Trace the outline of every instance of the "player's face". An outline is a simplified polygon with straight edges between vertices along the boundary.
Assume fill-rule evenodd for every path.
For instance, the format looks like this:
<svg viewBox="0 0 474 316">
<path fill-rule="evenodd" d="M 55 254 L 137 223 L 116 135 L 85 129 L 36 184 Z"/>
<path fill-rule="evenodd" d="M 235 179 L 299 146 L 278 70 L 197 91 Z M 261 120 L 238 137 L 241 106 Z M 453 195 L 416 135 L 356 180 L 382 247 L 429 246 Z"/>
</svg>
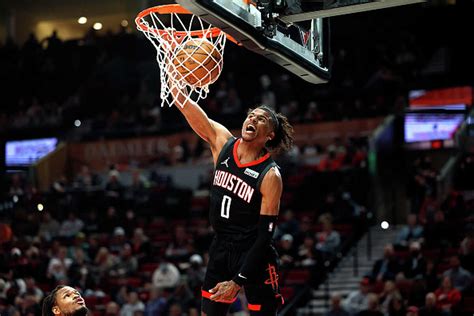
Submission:
<svg viewBox="0 0 474 316">
<path fill-rule="evenodd" d="M 242 137 L 244 141 L 262 140 L 264 144 L 273 137 L 273 130 L 270 115 L 268 112 L 262 109 L 255 109 L 248 114 L 246 119 L 243 124 L 242 131 Z"/>
<path fill-rule="evenodd" d="M 53 307 L 52 310 L 55 315 L 60 316 L 86 315 L 88 311 L 84 300 L 78 291 L 71 287 L 67 286 L 60 289 L 56 294 L 56 303 Z"/>
</svg>

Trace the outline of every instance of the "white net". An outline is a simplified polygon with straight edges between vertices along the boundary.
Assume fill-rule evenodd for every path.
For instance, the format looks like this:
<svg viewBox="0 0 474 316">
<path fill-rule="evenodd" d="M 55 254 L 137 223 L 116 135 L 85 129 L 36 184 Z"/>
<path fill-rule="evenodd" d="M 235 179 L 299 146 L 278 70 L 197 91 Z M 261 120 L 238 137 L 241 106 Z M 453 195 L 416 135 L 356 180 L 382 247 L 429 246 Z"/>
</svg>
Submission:
<svg viewBox="0 0 474 316">
<path fill-rule="evenodd" d="M 171 106 L 176 98 L 177 90 L 180 97 L 179 105 L 183 106 L 188 99 L 197 102 L 201 99 L 206 98 L 209 91 L 209 85 L 217 80 L 222 70 L 224 49 L 226 41 L 226 34 L 218 29 L 207 24 L 199 17 L 177 9 L 176 5 L 167 5 L 148 9 L 145 14 L 141 12 L 136 20 L 138 29 L 147 37 L 157 50 L 157 60 L 160 70 L 161 89 L 160 94 L 162 106 L 166 105 Z M 172 6 L 172 9 L 161 10 Z"/>
</svg>

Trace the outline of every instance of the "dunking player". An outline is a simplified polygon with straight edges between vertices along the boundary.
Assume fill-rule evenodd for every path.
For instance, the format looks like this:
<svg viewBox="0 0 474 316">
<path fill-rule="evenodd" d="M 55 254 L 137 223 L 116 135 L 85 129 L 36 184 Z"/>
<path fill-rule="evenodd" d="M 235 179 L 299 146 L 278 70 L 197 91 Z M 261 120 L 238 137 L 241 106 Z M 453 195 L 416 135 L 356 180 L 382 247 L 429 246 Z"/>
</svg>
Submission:
<svg viewBox="0 0 474 316">
<path fill-rule="evenodd" d="M 282 301 L 278 286 L 278 277 L 276 266 L 277 255 L 272 245 L 272 238 L 277 218 L 282 190 L 282 180 L 278 168 L 269 154 L 287 150 L 292 146 L 293 140 L 292 136 L 293 130 L 287 119 L 282 115 L 265 106 L 261 106 L 249 111 L 242 127 L 240 138 L 236 138 L 222 125 L 208 118 L 205 112 L 193 100 L 187 100 L 176 87 L 172 92 L 175 103 L 195 132 L 210 144 L 215 168 L 211 193 L 210 222 L 217 234 L 209 250 L 210 257 L 202 290 L 202 314 L 209 316 L 225 316 L 230 304 L 235 300 L 240 289 L 244 287 L 251 315 L 276 315 L 278 303 Z"/>
<path fill-rule="evenodd" d="M 42 312 L 42 316 L 85 316 L 88 314 L 88 310 L 83 299 L 80 294 L 77 290 L 69 286 L 59 285 L 47 296 L 43 300 Z"/>
</svg>

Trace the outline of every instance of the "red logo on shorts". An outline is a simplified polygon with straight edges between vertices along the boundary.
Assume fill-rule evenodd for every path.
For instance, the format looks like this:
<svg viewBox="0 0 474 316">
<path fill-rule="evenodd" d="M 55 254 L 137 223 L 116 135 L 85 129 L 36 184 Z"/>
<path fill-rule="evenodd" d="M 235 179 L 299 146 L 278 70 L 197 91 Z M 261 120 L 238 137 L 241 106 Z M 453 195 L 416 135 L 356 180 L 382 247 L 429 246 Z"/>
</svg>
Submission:
<svg viewBox="0 0 474 316">
<path fill-rule="evenodd" d="M 277 273 L 276 269 L 274 265 L 268 264 L 268 268 L 265 270 L 267 270 L 269 274 L 269 278 L 265 281 L 265 284 L 271 284 L 271 285 L 274 291 L 275 290 L 278 288 L 278 281 L 279 277 Z"/>
</svg>

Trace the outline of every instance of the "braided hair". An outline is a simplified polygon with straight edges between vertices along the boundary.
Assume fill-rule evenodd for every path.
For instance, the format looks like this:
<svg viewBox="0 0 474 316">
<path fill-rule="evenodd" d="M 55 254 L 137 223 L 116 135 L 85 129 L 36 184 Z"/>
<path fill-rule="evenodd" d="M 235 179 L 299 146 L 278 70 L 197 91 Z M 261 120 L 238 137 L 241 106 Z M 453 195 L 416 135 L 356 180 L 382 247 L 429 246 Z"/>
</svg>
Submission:
<svg viewBox="0 0 474 316">
<path fill-rule="evenodd" d="M 265 105 L 261 105 L 256 107 L 256 109 L 261 109 L 267 112 L 270 116 L 272 123 L 275 135 L 275 137 L 267 142 L 265 146 L 269 152 L 277 154 L 286 152 L 292 148 L 293 144 L 293 135 L 294 131 L 293 128 L 286 117 L 282 113 L 277 113 L 272 109 Z M 250 113 L 253 109 L 249 110 L 249 114 Z"/>
<path fill-rule="evenodd" d="M 43 299 L 42 312 L 42 316 L 55 316 L 55 315 L 52 310 L 53 306 L 55 306 L 56 302 L 56 295 L 59 290 L 65 287 L 64 285 L 58 285 L 50 294 Z"/>
</svg>

